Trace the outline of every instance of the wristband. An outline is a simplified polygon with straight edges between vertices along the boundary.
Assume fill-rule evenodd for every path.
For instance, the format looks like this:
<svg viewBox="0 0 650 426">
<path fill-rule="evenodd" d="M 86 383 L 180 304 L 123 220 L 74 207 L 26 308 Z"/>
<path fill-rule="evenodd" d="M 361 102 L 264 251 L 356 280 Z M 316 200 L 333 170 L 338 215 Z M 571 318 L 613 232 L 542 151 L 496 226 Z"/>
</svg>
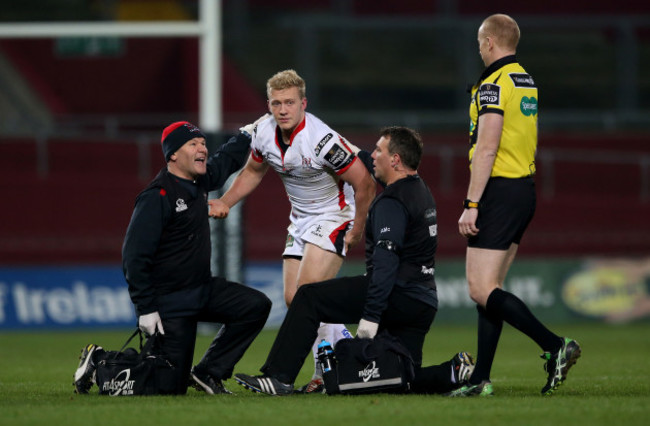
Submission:
<svg viewBox="0 0 650 426">
<path fill-rule="evenodd" d="M 469 199 L 465 199 L 463 202 L 463 208 L 466 209 L 474 208 L 478 209 L 479 207 L 479 203 L 474 201 L 472 201 Z"/>
</svg>

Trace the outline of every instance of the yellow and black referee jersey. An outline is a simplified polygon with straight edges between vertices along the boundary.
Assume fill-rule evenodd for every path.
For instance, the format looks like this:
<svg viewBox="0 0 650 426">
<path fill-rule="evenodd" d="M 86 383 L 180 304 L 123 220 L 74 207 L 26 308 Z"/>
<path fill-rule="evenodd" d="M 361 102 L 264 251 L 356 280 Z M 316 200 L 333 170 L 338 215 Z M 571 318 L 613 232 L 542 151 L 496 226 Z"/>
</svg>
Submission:
<svg viewBox="0 0 650 426">
<path fill-rule="evenodd" d="M 517 61 L 515 56 L 511 55 L 497 60 L 485 69 L 477 83 L 470 90 L 471 95 L 470 114 L 470 142 L 471 146 L 469 154 L 470 166 L 476 144 L 478 132 L 478 119 L 480 115 L 488 113 L 502 114 L 504 118 L 502 134 L 495 161 L 492 170 L 491 177 L 519 178 L 535 174 L 535 156 L 537 144 L 538 90 L 533 79 Z"/>
</svg>

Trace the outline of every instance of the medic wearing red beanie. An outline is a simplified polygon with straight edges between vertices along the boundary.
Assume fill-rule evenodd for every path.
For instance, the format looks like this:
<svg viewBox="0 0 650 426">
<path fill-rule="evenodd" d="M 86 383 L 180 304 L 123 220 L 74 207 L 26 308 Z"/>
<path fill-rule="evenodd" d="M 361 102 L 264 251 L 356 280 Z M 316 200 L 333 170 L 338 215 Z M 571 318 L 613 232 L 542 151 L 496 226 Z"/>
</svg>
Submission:
<svg viewBox="0 0 650 426">
<path fill-rule="evenodd" d="M 180 121 L 171 124 L 164 129 L 162 134 L 161 141 L 164 156 L 166 161 L 169 162 L 171 155 L 173 154 L 179 149 L 188 141 L 198 137 L 206 139 L 205 135 L 201 131 L 198 127 L 186 121 Z"/>
</svg>

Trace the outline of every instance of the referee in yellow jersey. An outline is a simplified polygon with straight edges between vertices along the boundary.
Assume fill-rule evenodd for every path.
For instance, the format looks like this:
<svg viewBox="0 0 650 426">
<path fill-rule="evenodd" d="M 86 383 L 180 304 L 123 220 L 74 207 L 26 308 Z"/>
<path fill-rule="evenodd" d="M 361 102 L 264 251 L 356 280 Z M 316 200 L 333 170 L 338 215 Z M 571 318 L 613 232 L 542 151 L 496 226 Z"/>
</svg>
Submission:
<svg viewBox="0 0 650 426">
<path fill-rule="evenodd" d="M 542 348 L 548 379 L 541 392 L 548 396 L 565 380 L 568 371 L 580 355 L 580 347 L 575 340 L 558 336 L 547 329 L 517 296 L 503 290 L 503 283 L 516 254 L 521 239 L 534 214 L 536 202 L 534 181 L 537 138 L 538 90 L 533 79 L 517 61 L 515 55 L 520 33 L 517 23 L 508 15 L 496 14 L 484 19 L 478 31 L 479 53 L 486 67 L 476 84 L 471 88 L 470 121 L 470 180 L 463 212 L 458 222 L 460 233 L 467 238 L 466 269 L 470 297 L 478 306 L 478 333 L 477 364 L 468 384 L 453 392 L 449 396 L 493 396 L 490 372 L 504 321 L 526 334 Z"/>
</svg>

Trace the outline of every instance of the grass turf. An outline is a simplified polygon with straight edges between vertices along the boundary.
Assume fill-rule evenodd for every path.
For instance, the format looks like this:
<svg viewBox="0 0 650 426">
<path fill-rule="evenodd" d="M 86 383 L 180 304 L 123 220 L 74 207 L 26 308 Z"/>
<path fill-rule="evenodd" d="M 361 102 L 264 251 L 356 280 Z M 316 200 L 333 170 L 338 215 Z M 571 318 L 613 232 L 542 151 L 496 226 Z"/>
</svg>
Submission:
<svg viewBox="0 0 650 426">
<path fill-rule="evenodd" d="M 225 385 L 236 395 L 209 396 L 191 389 L 186 396 L 112 398 L 98 395 L 96 386 L 89 395 L 73 394 L 72 375 L 77 366 L 80 349 L 87 343 L 94 342 L 108 349 L 119 349 L 129 334 L 129 330 L 26 333 L 0 332 L 0 425 L 128 425 L 229 424 L 246 425 L 337 424 L 408 425 L 427 424 L 534 425 L 567 424 L 610 425 L 646 425 L 650 416 L 650 324 L 644 323 L 622 326 L 590 324 L 552 326 L 558 333 L 578 339 L 584 352 L 562 387 L 552 397 L 542 397 L 539 392 L 546 379 L 538 346 L 511 328 L 505 326 L 492 373 L 495 397 L 452 399 L 441 396 L 398 395 L 338 396 L 305 395 L 277 398 L 253 393 L 228 380 Z M 475 351 L 475 327 L 434 326 L 425 344 L 425 365 L 443 362 L 461 350 Z M 264 330 L 234 370 L 257 375 L 275 336 L 276 330 Z M 296 384 L 305 384 L 312 372 L 312 361 L 308 359 Z M 209 344 L 211 337 L 199 337 L 196 353 L 197 361 Z"/>
</svg>

